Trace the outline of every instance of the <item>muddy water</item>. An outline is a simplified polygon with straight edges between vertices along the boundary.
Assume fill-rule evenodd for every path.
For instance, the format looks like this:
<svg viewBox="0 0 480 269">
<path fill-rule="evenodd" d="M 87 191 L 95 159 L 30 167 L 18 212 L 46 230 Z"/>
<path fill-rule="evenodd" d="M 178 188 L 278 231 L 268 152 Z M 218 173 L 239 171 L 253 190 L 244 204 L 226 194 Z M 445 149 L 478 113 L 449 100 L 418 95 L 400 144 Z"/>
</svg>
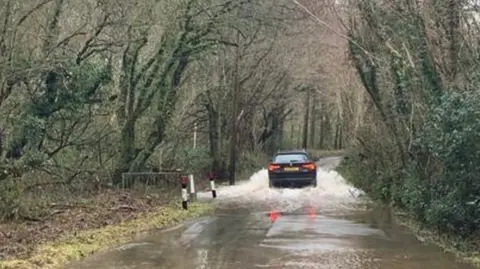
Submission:
<svg viewBox="0 0 480 269">
<path fill-rule="evenodd" d="M 435 247 L 422 244 L 410 233 L 394 224 L 387 210 L 372 207 L 362 197 L 362 193 L 348 185 L 333 169 L 339 161 L 338 157 L 320 160 L 321 168 L 318 173 L 319 180 L 317 188 L 275 190 L 269 189 L 265 171 L 260 171 L 252 176 L 250 180 L 237 186 L 218 189 L 218 197 L 215 202 L 219 209 L 215 216 L 192 222 L 168 231 L 160 232 L 106 253 L 94 256 L 80 263 L 68 266 L 68 268 L 104 268 L 227 269 L 273 268 L 284 269 L 319 268 L 326 269 L 422 269 L 428 268 L 445 269 L 472 269 L 469 266 L 457 263 L 453 259 Z M 208 193 L 199 195 L 200 200 L 211 200 Z"/>
</svg>

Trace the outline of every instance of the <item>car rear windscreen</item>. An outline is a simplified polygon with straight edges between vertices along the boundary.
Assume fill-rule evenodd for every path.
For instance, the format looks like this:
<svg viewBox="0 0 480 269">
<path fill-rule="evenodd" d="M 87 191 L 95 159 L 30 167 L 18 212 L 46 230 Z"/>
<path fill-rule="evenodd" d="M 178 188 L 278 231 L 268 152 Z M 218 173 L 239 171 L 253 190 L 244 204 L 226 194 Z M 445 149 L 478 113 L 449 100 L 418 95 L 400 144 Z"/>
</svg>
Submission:
<svg viewBox="0 0 480 269">
<path fill-rule="evenodd" d="M 308 160 L 307 156 L 304 154 L 283 154 L 275 156 L 274 162 L 277 163 L 281 163 L 300 162 L 304 162 Z"/>
</svg>

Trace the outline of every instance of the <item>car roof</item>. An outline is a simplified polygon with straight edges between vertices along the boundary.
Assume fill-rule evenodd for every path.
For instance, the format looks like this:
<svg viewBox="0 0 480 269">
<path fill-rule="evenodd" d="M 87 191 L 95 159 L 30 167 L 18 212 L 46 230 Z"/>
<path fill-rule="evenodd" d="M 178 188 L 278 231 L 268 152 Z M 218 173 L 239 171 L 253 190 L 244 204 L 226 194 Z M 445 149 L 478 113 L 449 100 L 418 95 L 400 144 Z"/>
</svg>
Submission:
<svg viewBox="0 0 480 269">
<path fill-rule="evenodd" d="M 276 154 L 274 155 L 278 155 L 295 154 L 303 154 L 308 155 L 306 150 L 304 149 L 292 149 L 288 150 L 278 150 Z"/>
</svg>

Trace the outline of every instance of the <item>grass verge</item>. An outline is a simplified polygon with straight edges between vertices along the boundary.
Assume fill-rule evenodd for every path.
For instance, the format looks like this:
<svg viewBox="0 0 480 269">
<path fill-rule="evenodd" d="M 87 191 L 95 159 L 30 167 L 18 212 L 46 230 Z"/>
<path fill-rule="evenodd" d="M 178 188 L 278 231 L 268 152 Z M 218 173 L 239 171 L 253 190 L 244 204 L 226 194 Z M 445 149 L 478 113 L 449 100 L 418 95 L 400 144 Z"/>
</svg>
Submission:
<svg viewBox="0 0 480 269">
<path fill-rule="evenodd" d="M 158 207 L 148 212 L 142 212 L 127 221 L 116 223 L 95 229 L 80 230 L 69 234 L 65 234 L 56 240 L 38 245 L 28 257 L 8 259 L 0 262 L 0 269 L 59 269 L 66 265 L 67 263 L 81 259 L 91 254 L 106 250 L 113 247 L 130 241 L 140 234 L 151 230 L 169 227 L 187 219 L 196 217 L 211 212 L 212 208 L 209 204 L 191 203 L 188 211 L 182 210 L 179 205 L 169 205 Z"/>
</svg>

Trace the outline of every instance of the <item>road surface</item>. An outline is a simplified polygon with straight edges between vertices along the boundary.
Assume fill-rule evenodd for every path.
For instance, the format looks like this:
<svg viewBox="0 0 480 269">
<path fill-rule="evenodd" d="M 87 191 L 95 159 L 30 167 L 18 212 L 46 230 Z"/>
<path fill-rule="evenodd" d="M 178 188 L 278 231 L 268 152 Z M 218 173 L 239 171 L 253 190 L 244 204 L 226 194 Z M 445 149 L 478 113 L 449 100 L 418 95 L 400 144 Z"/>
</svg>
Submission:
<svg viewBox="0 0 480 269">
<path fill-rule="evenodd" d="M 215 216 L 191 222 L 168 231 L 155 233 L 145 238 L 106 253 L 95 255 L 81 262 L 67 266 L 74 269 L 114 269 L 250 269 L 259 268 L 296 269 L 310 268 L 315 269 L 423 269 L 427 268 L 444 269 L 471 269 L 472 267 L 463 264 L 455 263 L 454 259 L 435 247 L 421 244 L 412 234 L 394 224 L 387 211 L 374 208 L 359 197 L 361 192 L 348 185 L 333 169 L 341 161 L 336 156 L 320 160 L 319 183 L 317 188 L 274 190 L 269 189 L 265 171 L 259 171 L 248 181 L 237 186 L 219 188 L 217 201 L 219 209 Z M 202 194 L 198 198 L 209 200 L 209 194 Z"/>
</svg>

